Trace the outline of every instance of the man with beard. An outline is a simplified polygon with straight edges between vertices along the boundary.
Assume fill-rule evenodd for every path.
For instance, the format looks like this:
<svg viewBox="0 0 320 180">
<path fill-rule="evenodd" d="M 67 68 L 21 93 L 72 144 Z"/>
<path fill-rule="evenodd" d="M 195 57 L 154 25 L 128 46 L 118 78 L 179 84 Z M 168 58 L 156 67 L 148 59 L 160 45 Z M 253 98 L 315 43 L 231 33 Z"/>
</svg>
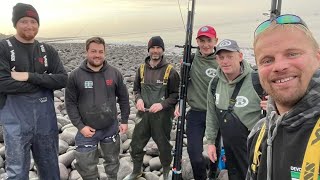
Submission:
<svg viewBox="0 0 320 180">
<path fill-rule="evenodd" d="M 267 111 L 267 116 L 258 123 L 251 132 L 248 138 L 248 146 L 250 150 L 249 159 L 249 167 L 247 176 L 247 180 L 282 180 L 305 179 L 316 180 L 320 179 L 319 173 L 320 157 L 320 78 L 320 54 L 319 45 L 305 23 L 300 17 L 290 14 L 285 14 L 266 21 L 260 24 L 255 31 L 254 46 L 255 57 L 262 86 L 269 95 Z"/>
<path fill-rule="evenodd" d="M 86 41 L 86 58 L 78 68 L 71 72 L 66 89 L 66 107 L 69 117 L 74 125 L 79 130 L 75 138 L 75 142 L 76 148 L 75 157 L 77 161 L 75 165 L 77 170 L 84 180 L 95 180 L 99 177 L 97 165 L 99 161 L 99 157 L 98 144 L 100 144 L 101 151 L 101 155 L 104 160 L 104 165 L 105 171 L 109 180 L 117 180 L 117 175 L 119 167 L 120 139 L 118 132 L 125 133 L 128 127 L 127 123 L 130 110 L 128 92 L 123 80 L 123 77 L 120 71 L 108 64 L 105 60 L 105 41 L 99 37 L 92 37 Z M 119 102 L 121 113 L 121 122 L 120 127 L 117 118 L 117 112 L 116 103 Z"/>
<path fill-rule="evenodd" d="M 164 49 L 164 42 L 160 36 L 153 36 L 148 43 L 148 50 L 149 56 L 145 59 L 145 63 L 138 68 L 134 83 L 134 90 L 136 105 L 138 111 L 136 119 L 136 125 L 133 133 L 131 145 L 131 156 L 133 163 L 133 172 L 126 177 L 125 180 L 132 180 L 136 179 L 142 175 L 142 165 L 144 153 L 143 149 L 151 137 L 157 145 L 160 152 L 160 160 L 163 167 L 163 177 L 165 180 L 169 179 L 170 166 L 172 159 L 171 151 L 172 147 L 170 143 L 170 135 L 172 124 L 173 113 L 179 94 L 179 76 L 176 70 L 174 70 L 171 64 L 167 63 L 163 55 Z"/>
<path fill-rule="evenodd" d="M 60 179 L 58 161 L 58 130 L 54 102 L 53 90 L 60 89 L 66 86 L 67 80 L 67 74 L 61 62 L 57 52 L 52 46 L 43 43 L 39 43 L 35 38 L 39 29 L 39 17 L 37 11 L 33 6 L 28 4 L 18 3 L 13 8 L 12 19 L 13 25 L 16 30 L 16 34 L 0 42 L 0 92 L 1 124 L 3 125 L 5 146 L 7 180 L 28 179 L 30 163 L 30 151 L 31 149 L 37 168 L 38 175 L 40 179 L 56 180 Z"/>
</svg>

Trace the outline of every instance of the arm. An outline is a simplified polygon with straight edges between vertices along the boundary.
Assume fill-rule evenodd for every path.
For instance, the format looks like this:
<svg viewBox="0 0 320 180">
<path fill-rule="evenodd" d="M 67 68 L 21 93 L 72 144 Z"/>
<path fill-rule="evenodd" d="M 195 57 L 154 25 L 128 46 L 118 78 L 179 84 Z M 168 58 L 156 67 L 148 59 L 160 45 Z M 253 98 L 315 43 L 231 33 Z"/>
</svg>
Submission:
<svg viewBox="0 0 320 180">
<path fill-rule="evenodd" d="M 163 108 L 164 109 L 173 107 L 174 108 L 178 100 L 179 95 L 179 91 L 180 79 L 179 75 L 176 70 L 172 68 L 170 74 L 168 81 L 168 86 L 167 93 L 168 91 L 168 96 L 165 100 L 161 102 L 161 104 Z"/>
<path fill-rule="evenodd" d="M 218 121 L 215 109 L 216 109 L 215 104 L 215 100 L 213 95 L 211 91 L 211 85 L 212 79 L 209 84 L 208 90 L 207 93 L 207 107 L 206 120 L 206 124 L 205 135 L 208 141 L 208 155 L 211 161 L 213 162 L 217 161 L 217 156 L 215 142 L 219 129 Z"/>
<path fill-rule="evenodd" d="M 2 42 L 1 44 L 0 42 L 0 92 L 4 94 L 13 94 L 24 93 L 35 92 L 39 90 L 39 86 L 26 82 L 18 81 L 12 78 L 11 74 L 10 61 L 10 55 L 8 47 L 3 44 L 6 42 Z"/>
<path fill-rule="evenodd" d="M 78 95 L 79 97 L 78 89 L 77 89 L 74 77 L 74 73 L 71 73 L 67 83 L 67 86 L 65 90 L 65 103 L 67 112 L 70 119 L 72 123 L 79 131 L 85 127 L 85 126 L 82 121 L 78 108 Z"/>
<path fill-rule="evenodd" d="M 123 81 L 123 77 L 119 71 L 119 79 L 117 84 L 116 93 L 115 91 L 117 98 L 118 96 L 118 102 L 120 107 L 121 113 L 121 124 L 127 124 L 130 112 L 129 97 L 128 91 L 126 86 Z"/>
<path fill-rule="evenodd" d="M 48 72 L 43 74 L 28 72 L 29 76 L 27 82 L 43 87 L 54 90 L 56 89 L 60 89 L 66 86 L 68 76 L 65 70 L 58 54 L 56 50 L 52 47 L 46 44 L 46 48 L 48 60 Z"/>
<path fill-rule="evenodd" d="M 133 87 L 133 91 L 135 98 L 135 102 L 139 101 L 138 100 L 138 99 L 142 99 L 141 94 L 141 87 L 140 78 L 141 80 L 140 75 L 140 67 L 139 67 L 136 73 L 136 74 Z"/>
</svg>

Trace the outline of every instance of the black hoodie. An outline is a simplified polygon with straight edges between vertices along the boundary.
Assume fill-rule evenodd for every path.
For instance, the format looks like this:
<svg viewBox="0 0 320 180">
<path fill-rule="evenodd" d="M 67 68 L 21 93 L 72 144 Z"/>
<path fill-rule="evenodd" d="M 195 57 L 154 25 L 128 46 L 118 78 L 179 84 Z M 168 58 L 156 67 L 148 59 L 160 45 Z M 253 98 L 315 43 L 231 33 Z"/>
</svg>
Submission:
<svg viewBox="0 0 320 180">
<path fill-rule="evenodd" d="M 80 130 L 85 126 L 89 126 L 95 129 L 104 129 L 115 125 L 113 123 L 118 123 L 117 119 L 116 98 L 120 106 L 121 114 L 121 123 L 125 124 L 127 123 L 130 111 L 128 90 L 123 81 L 123 77 L 120 71 L 105 62 L 102 68 L 97 72 L 92 71 L 91 69 L 87 67 L 87 59 L 79 67 L 70 73 L 67 85 L 65 97 L 66 107 L 69 117 L 74 125 Z"/>
</svg>

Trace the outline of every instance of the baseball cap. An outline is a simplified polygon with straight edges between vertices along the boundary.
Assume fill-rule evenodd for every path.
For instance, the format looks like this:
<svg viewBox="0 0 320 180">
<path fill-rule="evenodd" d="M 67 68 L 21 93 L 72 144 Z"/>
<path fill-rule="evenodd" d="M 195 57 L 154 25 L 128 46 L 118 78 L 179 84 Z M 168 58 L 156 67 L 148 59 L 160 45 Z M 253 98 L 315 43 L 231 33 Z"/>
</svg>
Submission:
<svg viewBox="0 0 320 180">
<path fill-rule="evenodd" d="M 201 36 L 206 36 L 210 38 L 216 38 L 216 32 L 214 28 L 210 26 L 206 25 L 208 26 L 204 26 L 199 29 L 197 34 L 197 38 L 199 38 Z"/>
<path fill-rule="evenodd" d="M 220 50 L 224 50 L 236 52 L 236 51 L 240 52 L 240 49 L 236 41 L 229 39 L 225 39 L 223 40 L 216 46 L 216 50 L 215 54 L 217 54 Z"/>
</svg>

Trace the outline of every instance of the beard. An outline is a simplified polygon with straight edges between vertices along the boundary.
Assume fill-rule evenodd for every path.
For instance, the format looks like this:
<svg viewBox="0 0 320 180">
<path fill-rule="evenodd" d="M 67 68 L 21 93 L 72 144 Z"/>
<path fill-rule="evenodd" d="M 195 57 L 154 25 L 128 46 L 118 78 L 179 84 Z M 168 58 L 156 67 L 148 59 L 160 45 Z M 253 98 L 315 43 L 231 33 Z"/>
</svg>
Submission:
<svg viewBox="0 0 320 180">
<path fill-rule="evenodd" d="M 153 54 L 150 56 L 151 60 L 157 61 L 161 60 L 161 57 L 163 57 L 159 54 Z"/>
<path fill-rule="evenodd" d="M 93 67 L 99 67 L 103 65 L 104 61 L 103 60 L 99 61 L 92 60 L 88 60 L 89 65 Z"/>
</svg>

